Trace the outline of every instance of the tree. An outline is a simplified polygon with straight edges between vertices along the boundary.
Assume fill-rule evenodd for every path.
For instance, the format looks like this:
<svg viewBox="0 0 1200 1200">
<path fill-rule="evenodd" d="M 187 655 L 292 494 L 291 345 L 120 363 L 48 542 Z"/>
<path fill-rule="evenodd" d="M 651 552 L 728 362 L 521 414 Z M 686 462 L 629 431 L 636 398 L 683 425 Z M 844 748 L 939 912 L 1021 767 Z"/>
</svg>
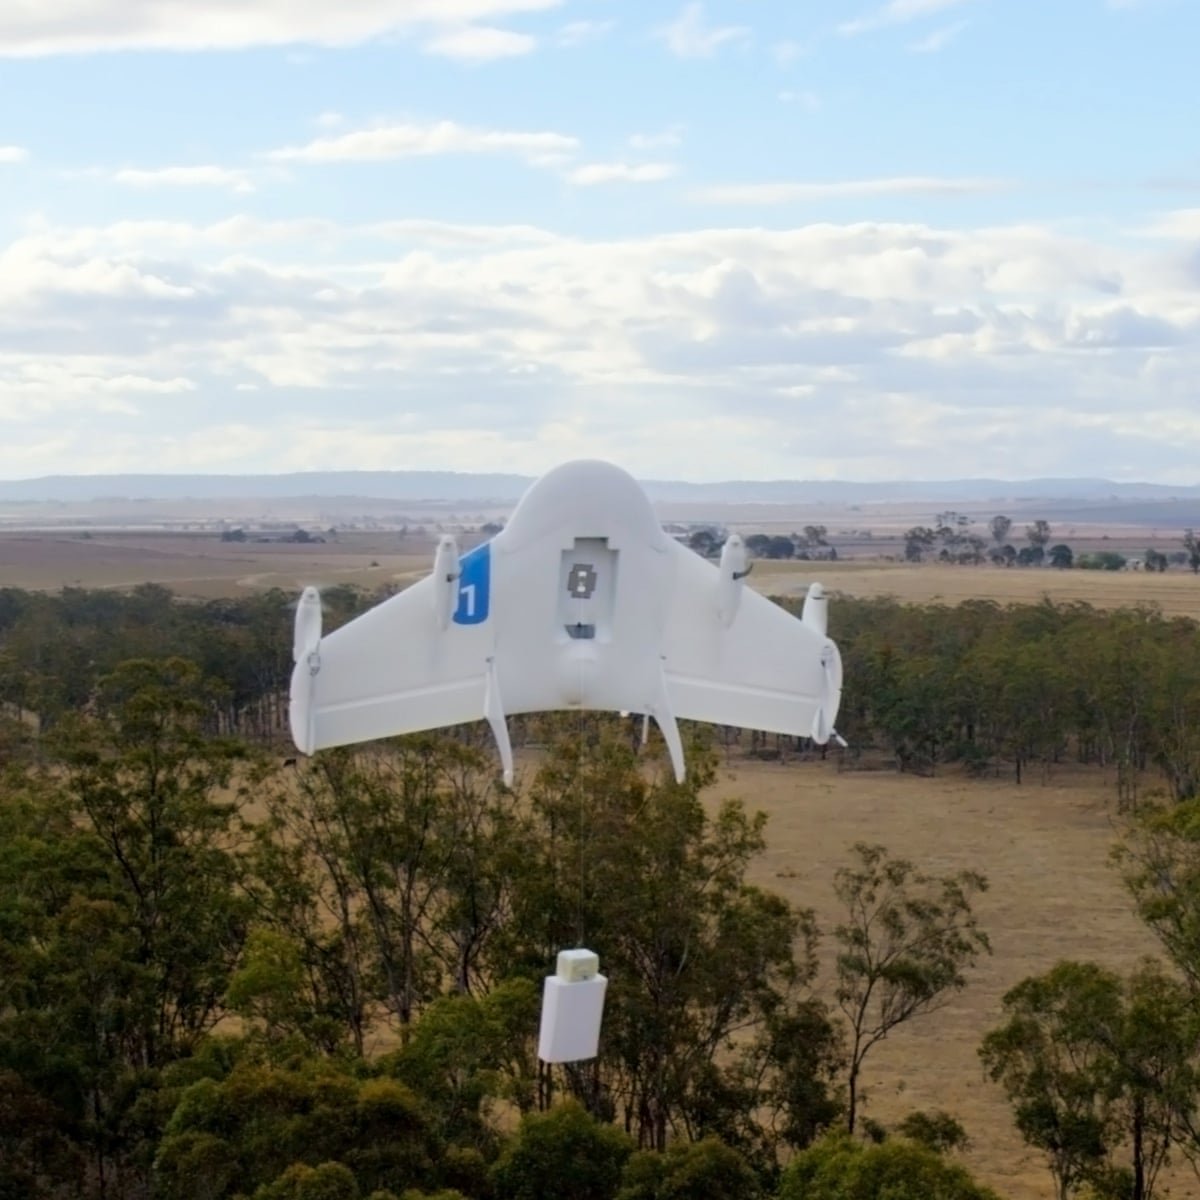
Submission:
<svg viewBox="0 0 1200 1200">
<path fill-rule="evenodd" d="M 906 562 L 922 562 L 925 554 L 933 545 L 937 536 L 935 530 L 928 527 L 917 526 L 910 529 L 904 534 Z"/>
<path fill-rule="evenodd" d="M 536 1084 L 535 1042 L 541 998 L 538 987 L 526 978 L 505 980 L 480 998 L 464 994 L 441 997 L 426 1010 L 416 1024 L 407 1044 L 380 1064 L 424 1097 L 433 1126 L 441 1137 L 460 1146 L 468 1145 L 492 1157 L 497 1138 L 484 1112 L 489 1101 L 500 1100 L 513 1104 L 519 1113 L 530 1112 L 535 1102 Z"/>
<path fill-rule="evenodd" d="M 211 689 L 194 664 L 175 658 L 165 662 L 131 661 L 102 681 L 94 718 L 63 725 L 54 742 L 66 766 L 68 791 L 109 855 L 119 904 L 127 911 L 135 961 L 144 971 L 152 1011 L 145 1014 L 137 1054 L 142 1065 L 153 1067 L 185 1051 L 219 1020 L 228 977 L 246 936 L 247 905 L 239 894 L 242 867 L 235 856 L 220 846 L 218 835 L 226 830 L 241 801 L 222 798 L 231 785 L 234 764 L 245 760 L 245 748 L 230 740 L 204 736 L 202 722 Z"/>
<path fill-rule="evenodd" d="M 907 1115 L 895 1129 L 899 1135 L 939 1153 L 966 1149 L 969 1145 L 967 1134 L 960 1122 L 949 1113 L 939 1110 L 933 1112 L 915 1111 Z"/>
<path fill-rule="evenodd" d="M 987 937 L 978 927 L 971 905 L 972 896 L 987 889 L 985 877 L 970 871 L 937 879 L 918 872 L 910 861 L 889 858 L 885 847 L 858 843 L 854 848 L 859 865 L 838 869 L 834 890 L 847 911 L 847 920 L 834 931 L 839 947 L 836 964 L 838 1004 L 850 1025 L 847 1127 L 853 1133 L 858 1111 L 862 1063 L 870 1050 L 900 1024 L 944 1006 L 966 984 L 964 970 L 973 965 L 980 953 L 991 951 Z"/>
<path fill-rule="evenodd" d="M 184 1090 L 165 1130 L 154 1164 L 156 1194 L 167 1200 L 231 1200 L 256 1188 L 276 1186 L 285 1198 L 292 1182 L 320 1169 L 343 1181 L 348 1173 L 362 1194 L 385 1188 L 399 1194 L 408 1188 L 438 1185 L 445 1161 L 444 1147 L 432 1133 L 421 1099 L 396 1079 L 355 1077 L 345 1065 L 327 1061 L 299 1061 L 285 1067 L 242 1061 L 223 1080 L 201 1079 Z"/>
<path fill-rule="evenodd" d="M 813 547 L 821 547 L 827 545 L 827 539 L 828 531 L 826 525 L 805 525 L 803 531 L 804 537 L 808 546 Z"/>
<path fill-rule="evenodd" d="M 1144 566 L 1146 571 L 1162 573 L 1168 569 L 1169 561 L 1165 554 L 1153 548 L 1149 548 L 1145 552 L 1143 559 Z"/>
<path fill-rule="evenodd" d="M 192 663 L 131 661 L 102 680 L 89 712 L 61 722 L 43 749 L 58 756 L 46 776 L 30 778 L 18 802 L 6 797 L 0 807 L 0 1068 L 11 1067 L 56 1110 L 88 1160 L 86 1176 L 101 1194 L 143 1188 L 146 1163 L 165 1114 L 155 1106 L 162 1073 L 193 1052 L 224 1014 L 226 985 L 245 938 L 249 910 L 240 892 L 243 866 L 230 844 L 229 826 L 238 806 L 233 770 L 250 779 L 241 747 L 202 732 L 211 691 Z"/>
<path fill-rule="evenodd" d="M 775 1058 L 751 1079 L 754 1094 L 746 1101 L 746 1072 L 735 1050 L 767 1035 L 768 1018 L 795 1003 L 816 973 L 814 916 L 747 882 L 748 864 L 763 851 L 765 818 L 730 800 L 709 812 L 699 793 L 715 778 L 715 757 L 698 744 L 688 749 L 689 771 L 681 784 L 668 772 L 649 773 L 615 720 L 594 717 L 581 726 L 564 722 L 534 780 L 528 803 L 534 828 L 513 887 L 511 919 L 487 951 L 495 969 L 541 976 L 563 946 L 587 944 L 621 983 L 606 1000 L 604 1035 L 595 1068 L 556 1070 L 553 1077 L 598 1113 L 615 1115 L 641 1148 L 665 1149 L 672 1131 L 694 1138 L 713 1131 L 726 1139 L 724 1121 L 737 1125 L 732 1113 L 757 1112 L 782 1065 Z"/>
<path fill-rule="evenodd" d="M 328 1019 L 339 1021 L 361 1055 L 370 1008 L 381 1002 L 404 1038 L 415 1016 L 448 984 L 464 994 L 480 988 L 488 943 L 507 917 L 511 872 L 524 852 L 514 793 L 495 787 L 483 756 L 473 748 L 448 739 L 414 737 L 395 742 L 386 753 L 328 752 L 265 795 L 268 816 L 257 831 L 255 897 L 261 919 L 300 947 L 313 1033 Z"/>
<path fill-rule="evenodd" d="M 1122 871 L 1123 879 L 1134 900 L 1140 917 L 1155 935 L 1172 963 L 1200 995 L 1200 800 L 1192 798 L 1171 806 L 1149 805 L 1134 816 L 1113 854 Z"/>
<path fill-rule="evenodd" d="M 530 1114 L 523 1118 L 516 1137 L 507 1145 L 491 1174 L 497 1200 L 611 1200 L 618 1188 L 623 1168 L 633 1149 L 630 1139 L 617 1128 L 597 1122 L 576 1102 L 569 1099 L 548 1112 Z"/>
<path fill-rule="evenodd" d="M 1151 965 L 1144 966 L 1127 981 L 1095 964 L 1063 962 L 1044 976 L 1027 979 L 1004 997 L 1008 1022 L 987 1035 L 979 1052 L 992 1078 L 1001 1083 L 1014 1107 L 1017 1126 L 1027 1142 L 1045 1152 L 1060 1200 L 1064 1200 L 1084 1182 L 1135 1200 L 1151 1200 L 1158 1175 L 1167 1158 L 1181 1112 L 1191 1112 L 1199 1082 L 1191 1062 L 1196 1049 L 1196 1023 L 1186 991 Z"/>
<path fill-rule="evenodd" d="M 1050 524 L 1045 519 L 1038 519 L 1026 527 L 1026 537 L 1031 547 L 1044 549 L 1050 540 L 1052 531 Z"/>
<path fill-rule="evenodd" d="M 1187 556 L 1187 562 L 1193 573 L 1200 573 L 1200 539 L 1192 528 L 1188 528 L 1182 540 L 1185 552 Z"/>
<path fill-rule="evenodd" d="M 1004 546 L 1011 532 L 1013 521 L 1006 515 L 995 515 L 989 523 L 989 530 L 994 541 L 998 547 Z"/>
<path fill-rule="evenodd" d="M 1099 551 L 1080 555 L 1076 560 L 1076 566 L 1086 570 L 1099 570 L 1118 571 L 1127 567 L 1128 561 L 1125 556 L 1115 551 Z"/>
<path fill-rule="evenodd" d="M 688 544 L 691 549 L 703 557 L 709 557 L 715 553 L 724 540 L 716 529 L 711 527 L 702 527 L 691 532 L 688 538 Z"/>
<path fill-rule="evenodd" d="M 303 1164 L 295 1164 L 274 1182 L 262 1186 L 255 1191 L 252 1200 L 360 1200 L 361 1193 L 352 1172 L 340 1162 L 326 1162 L 314 1167 Z"/>
<path fill-rule="evenodd" d="M 771 536 L 760 533 L 748 535 L 745 539 L 745 545 L 748 552 L 757 557 L 769 557 L 771 542 Z"/>
<path fill-rule="evenodd" d="M 642 1151 L 635 1153 L 627 1164 L 615 1200 L 758 1200 L 762 1193 L 760 1180 L 744 1157 L 714 1137 L 706 1137 L 696 1142 L 680 1141 L 673 1143 L 666 1152 Z"/>
<path fill-rule="evenodd" d="M 867 1145 L 844 1134 L 829 1138 L 796 1156 L 784 1172 L 778 1200 L 916 1200 L 1000 1200 L 993 1192 L 977 1184 L 963 1167 L 946 1159 L 943 1155 L 914 1141 L 889 1139 L 878 1145 Z"/>
<path fill-rule="evenodd" d="M 770 538 L 767 553 L 767 557 L 774 559 L 790 559 L 794 557 L 796 550 L 795 544 L 791 538 L 783 535 L 775 535 Z"/>
<path fill-rule="evenodd" d="M 1074 562 L 1074 556 L 1071 547 L 1063 543 L 1058 543 L 1049 550 L 1049 561 L 1051 566 L 1060 569 L 1070 569 Z"/>
</svg>

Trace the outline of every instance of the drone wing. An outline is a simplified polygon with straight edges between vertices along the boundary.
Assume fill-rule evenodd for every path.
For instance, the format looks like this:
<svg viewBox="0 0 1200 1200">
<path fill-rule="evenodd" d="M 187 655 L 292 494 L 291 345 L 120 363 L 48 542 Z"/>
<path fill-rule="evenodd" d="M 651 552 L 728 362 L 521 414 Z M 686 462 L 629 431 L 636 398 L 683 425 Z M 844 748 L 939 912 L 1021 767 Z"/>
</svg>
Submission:
<svg viewBox="0 0 1200 1200">
<path fill-rule="evenodd" d="M 717 568 L 677 542 L 672 551 L 677 557 L 675 593 L 664 637 L 664 648 L 667 688 L 675 717 L 808 737 L 824 745 L 832 735 L 841 696 L 842 666 L 837 646 L 824 632 L 824 597 L 818 586 L 813 588 L 803 621 L 741 583 L 742 572 L 723 580 L 728 567 Z M 721 609 L 734 585 L 740 593 L 731 619 L 722 620 Z"/>
<path fill-rule="evenodd" d="M 304 752 L 489 718 L 489 690 L 492 635 L 488 614 L 488 548 L 485 544 L 464 557 L 459 566 L 456 554 L 449 553 L 431 575 L 354 619 L 327 636 L 320 637 L 319 599 L 314 591 L 306 592 L 298 611 L 290 707 L 291 730 L 298 749 Z"/>
</svg>

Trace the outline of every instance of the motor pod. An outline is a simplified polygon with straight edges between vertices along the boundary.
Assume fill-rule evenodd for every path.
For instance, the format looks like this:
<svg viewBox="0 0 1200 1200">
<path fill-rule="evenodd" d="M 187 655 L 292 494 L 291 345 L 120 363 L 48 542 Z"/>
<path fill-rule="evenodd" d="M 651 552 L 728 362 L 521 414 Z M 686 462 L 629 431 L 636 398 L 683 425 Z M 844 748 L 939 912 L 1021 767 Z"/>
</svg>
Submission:
<svg viewBox="0 0 1200 1200">
<path fill-rule="evenodd" d="M 832 640 L 826 639 L 821 652 L 821 663 L 823 676 L 821 697 L 814 716 L 811 736 L 814 742 L 823 746 L 833 737 L 845 745 L 836 733 L 835 724 L 840 706 L 843 680 L 843 668 L 839 650 Z"/>
<path fill-rule="evenodd" d="M 731 534 L 722 548 L 719 569 L 717 603 L 718 617 L 722 626 L 728 628 L 735 618 L 740 602 L 745 579 L 750 571 L 747 549 L 740 535 Z"/>
<path fill-rule="evenodd" d="M 434 585 L 433 596 L 434 611 L 439 629 L 447 630 L 457 606 L 459 593 L 458 582 L 461 576 L 458 545 L 453 536 L 445 535 L 439 541 L 435 555 L 432 577 Z"/>
<path fill-rule="evenodd" d="M 294 624 L 293 662 L 298 663 L 317 651 L 322 633 L 322 610 L 319 592 L 315 587 L 310 586 L 303 589 L 297 605 Z"/>
<path fill-rule="evenodd" d="M 293 655 L 294 665 L 289 696 L 289 723 L 295 745 L 301 753 L 312 754 L 314 746 L 314 735 L 312 717 L 316 678 L 320 669 L 320 643 L 322 632 L 322 609 L 318 590 L 311 586 L 304 589 L 297 605 L 294 628 Z"/>
<path fill-rule="evenodd" d="M 815 582 L 810 585 L 807 592 L 802 611 L 802 622 L 809 628 L 822 637 L 827 636 L 828 620 L 828 599 L 822 584 Z"/>
</svg>

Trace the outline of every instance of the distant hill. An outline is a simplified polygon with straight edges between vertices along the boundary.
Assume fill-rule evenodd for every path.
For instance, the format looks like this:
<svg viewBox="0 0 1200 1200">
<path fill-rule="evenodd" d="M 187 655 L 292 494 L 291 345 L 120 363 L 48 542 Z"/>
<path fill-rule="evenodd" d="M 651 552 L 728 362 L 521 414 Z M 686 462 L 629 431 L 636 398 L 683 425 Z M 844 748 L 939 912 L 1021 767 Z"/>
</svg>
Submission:
<svg viewBox="0 0 1200 1200">
<path fill-rule="evenodd" d="M 59 476 L 0 482 L 0 503 L 88 503 L 98 501 L 268 499 L 330 497 L 404 501 L 509 502 L 519 497 L 533 478 L 514 474 L 476 474 L 440 471 L 333 471 L 262 475 L 181 475 L 147 474 Z M 1200 500 L 1200 485 L 1174 486 L 1140 482 L 1117 483 L 1109 480 L 1040 478 L 1028 480 L 965 479 L 924 482 L 795 481 L 730 481 L 702 483 L 650 480 L 643 485 L 655 501 L 681 503 L 833 504 L 842 505 L 923 501 L 936 502 L 1074 500 L 1088 504 Z"/>
</svg>

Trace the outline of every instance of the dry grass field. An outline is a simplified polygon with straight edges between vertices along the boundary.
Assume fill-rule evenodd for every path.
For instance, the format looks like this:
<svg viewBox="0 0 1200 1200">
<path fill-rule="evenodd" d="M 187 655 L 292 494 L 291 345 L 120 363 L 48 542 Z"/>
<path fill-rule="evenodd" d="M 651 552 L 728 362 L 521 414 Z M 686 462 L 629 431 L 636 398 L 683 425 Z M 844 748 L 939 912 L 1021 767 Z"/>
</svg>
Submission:
<svg viewBox="0 0 1200 1200">
<path fill-rule="evenodd" d="M 901 1027 L 870 1053 L 864 1071 L 868 1100 L 863 1113 L 889 1125 L 914 1109 L 947 1109 L 963 1123 L 973 1143 L 965 1162 L 1006 1200 L 1049 1200 L 1055 1191 L 1041 1156 L 1025 1147 L 1014 1127 L 1002 1091 L 985 1078 L 976 1051 L 984 1033 L 1001 1021 L 1001 996 L 1017 982 L 1066 958 L 1093 960 L 1122 971 L 1156 948 L 1153 939 L 1132 913 L 1130 902 L 1107 858 L 1115 837 L 1111 783 L 1098 773 L 1066 774 L 1043 785 L 871 773 L 839 773 L 833 764 L 739 764 L 723 773 L 711 797 L 736 796 L 768 814 L 768 852 L 755 869 L 755 881 L 815 910 L 822 928 L 832 930 L 840 918 L 832 887 L 835 869 L 848 862 L 855 841 L 880 843 L 933 874 L 974 868 L 987 876 L 991 888 L 975 904 L 994 951 L 972 973 L 968 986 L 945 1010 Z M 832 943 L 822 945 L 821 994 L 832 1003 Z M 1174 1197 L 1200 1195 L 1194 1175 L 1184 1169 L 1171 1180 Z"/>
<path fill-rule="evenodd" d="M 1154 603 L 1166 614 L 1200 618 L 1200 579 L 1188 571 L 1175 568 L 1162 574 L 1133 571 L 1116 572 L 1072 570 L 948 566 L 937 564 L 908 564 L 862 561 L 830 563 L 758 561 L 749 579 L 759 591 L 775 595 L 801 594 L 814 579 L 823 583 L 826 589 L 857 597 L 894 596 L 902 601 L 956 604 L 969 599 L 991 599 L 1001 603 L 1036 603 L 1047 597 L 1057 602 L 1086 602 L 1103 609 Z"/>
<path fill-rule="evenodd" d="M 215 536 L 177 533 L 95 533 L 86 539 L 71 533 L 0 532 L 0 585 L 52 591 L 67 586 L 128 588 L 147 581 L 166 585 L 184 596 L 198 598 L 245 595 L 274 586 L 295 592 L 308 583 L 324 586 L 347 583 L 370 587 L 411 582 L 432 568 L 432 545 L 428 538 L 402 538 L 396 533 L 350 533 L 324 544 L 222 543 Z M 1103 607 L 1157 603 L 1166 614 L 1200 618 L 1200 579 L 1177 567 L 1162 575 L 1127 572 L 916 565 L 870 560 L 813 563 L 759 560 L 748 581 L 759 591 L 774 595 L 801 594 L 814 578 L 829 589 L 860 597 L 892 595 L 904 601 L 956 603 L 973 598 L 990 598 L 1003 602 L 1038 602 L 1046 595 L 1057 601 L 1084 601 Z"/>
<path fill-rule="evenodd" d="M 402 541 L 397 533 L 355 534 L 322 544 L 256 543 L 225 543 L 211 535 L 140 533 L 95 533 L 87 538 L 71 533 L 0 532 L 0 584 L 36 590 L 56 590 L 69 586 L 124 589 L 146 582 L 160 583 L 191 599 L 246 595 L 276 586 L 293 592 L 310 583 L 322 586 L 349 583 L 371 587 L 418 577 L 430 568 L 433 557 L 425 539 Z"/>
</svg>

